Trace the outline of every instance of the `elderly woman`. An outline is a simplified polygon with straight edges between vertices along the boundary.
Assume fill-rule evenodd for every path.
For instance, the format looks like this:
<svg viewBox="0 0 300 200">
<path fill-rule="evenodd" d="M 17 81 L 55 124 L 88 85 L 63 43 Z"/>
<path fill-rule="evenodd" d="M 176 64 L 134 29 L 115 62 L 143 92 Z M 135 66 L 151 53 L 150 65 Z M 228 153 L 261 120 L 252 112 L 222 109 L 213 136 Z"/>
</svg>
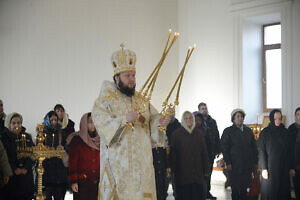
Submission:
<svg viewBox="0 0 300 200">
<path fill-rule="evenodd" d="M 209 174 L 209 168 L 208 157 L 206 147 L 203 135 L 198 128 L 195 128 L 195 119 L 193 114 L 187 110 L 183 114 L 181 123 L 182 127 L 178 128 L 172 135 L 171 144 L 171 165 L 175 178 L 177 198 L 179 200 L 196 200 L 203 199 L 203 190 L 204 176 Z"/>
<path fill-rule="evenodd" d="M 221 139 L 221 145 L 225 162 L 229 171 L 229 175 L 231 183 L 232 193 L 232 200 L 247 200 L 247 188 L 250 187 L 251 177 L 252 172 L 256 171 L 258 159 L 258 153 L 255 139 L 251 129 L 244 124 L 245 112 L 241 109 L 234 109 L 231 114 L 231 120 L 234 124 L 231 126 L 226 128 L 223 133 Z"/>
<path fill-rule="evenodd" d="M 72 187 L 74 200 L 83 200 L 87 199 L 92 200 L 96 200 L 98 193 L 98 186 L 100 167 L 100 138 L 95 128 L 90 112 L 83 115 L 80 122 L 80 130 L 77 132 L 71 134 L 67 139 L 67 143 L 69 146 L 69 175 L 68 177 Z"/>
<path fill-rule="evenodd" d="M 3 131 L 1 135 L 1 140 L 6 150 L 9 162 L 13 172 L 13 174 L 8 183 L 4 187 L 4 191 L 5 195 L 0 199 L 11 200 L 27 199 L 30 200 L 33 198 L 34 188 L 33 174 L 32 170 L 33 164 L 32 160 L 29 158 L 17 159 L 17 147 L 29 147 L 33 146 L 33 142 L 30 134 L 26 133 L 26 129 L 22 126 L 23 120 L 21 114 L 17 113 L 12 113 L 7 116 L 5 123 L 6 128 Z"/>
<path fill-rule="evenodd" d="M 295 123 L 289 126 L 288 131 L 290 140 L 291 154 L 290 152 L 291 158 L 291 162 L 292 166 L 295 170 L 295 175 L 293 179 L 294 185 L 294 189 L 296 196 L 296 200 L 300 199 L 300 107 L 298 107 L 295 111 Z"/>
<path fill-rule="evenodd" d="M 290 149 L 288 141 L 288 135 L 287 130 L 282 123 L 282 115 L 280 110 L 276 109 L 271 111 L 269 116 L 270 120 L 270 124 L 261 132 L 259 139 L 260 159 L 260 163 L 262 170 L 261 193 L 261 200 L 278 200 L 289 199 L 290 197 L 289 171 L 294 173 L 294 170 L 290 170 L 292 167 L 290 160 L 289 153 L 290 155 Z"/>
</svg>

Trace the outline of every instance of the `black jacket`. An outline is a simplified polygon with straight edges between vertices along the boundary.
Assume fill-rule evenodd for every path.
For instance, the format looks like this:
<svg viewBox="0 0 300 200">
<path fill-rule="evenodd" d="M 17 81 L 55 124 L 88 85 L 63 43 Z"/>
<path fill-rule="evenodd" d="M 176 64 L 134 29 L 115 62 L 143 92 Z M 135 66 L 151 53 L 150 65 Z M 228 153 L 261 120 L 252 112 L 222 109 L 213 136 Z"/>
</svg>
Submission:
<svg viewBox="0 0 300 200">
<path fill-rule="evenodd" d="M 235 125 L 226 128 L 223 133 L 221 139 L 221 143 L 224 159 L 227 165 L 232 165 L 232 173 L 239 174 L 251 173 L 253 170 L 253 166 L 257 165 L 258 159 L 258 152 L 256 142 L 253 134 L 251 129 L 244 125 L 243 127 L 243 131 Z"/>
<path fill-rule="evenodd" d="M 45 159 L 43 163 L 44 170 L 43 179 L 43 185 L 47 186 L 60 185 L 66 185 L 68 181 L 67 177 L 68 175 L 68 170 L 64 165 L 61 159 L 59 158 L 52 158 L 48 159 Z M 45 145 L 50 147 L 53 146 L 56 148 L 59 144 L 59 143 L 62 144 L 63 137 L 62 136 L 62 131 L 60 130 L 60 126 L 59 126 L 55 129 L 45 126 L 44 131 L 45 135 L 46 133 Z M 53 136 L 54 133 L 54 138 Z"/>
<path fill-rule="evenodd" d="M 300 135 L 299 131 L 294 122 L 294 124 L 290 125 L 288 129 L 290 148 L 291 154 L 290 152 L 291 158 L 291 166 L 292 168 L 296 168 L 297 165 L 299 169 L 300 167 Z"/>
<path fill-rule="evenodd" d="M 172 133 L 177 129 L 181 127 L 181 125 L 179 121 L 175 118 L 174 121 L 169 123 L 166 130 L 166 134 L 168 139 L 168 144 L 171 145 L 171 141 Z"/>
<path fill-rule="evenodd" d="M 213 155 L 213 160 L 217 154 L 221 153 L 220 138 L 218 129 L 216 121 L 209 115 L 208 116 L 208 117 L 205 121 L 204 119 L 204 123 L 206 123 L 208 136 L 210 140 L 210 145 L 211 145 L 209 149 L 210 150 L 209 155 Z"/>
<path fill-rule="evenodd" d="M 3 188 L 6 190 L 8 199 L 16 198 L 20 198 L 25 196 L 29 197 L 33 197 L 34 188 L 33 173 L 32 169 L 34 162 L 30 158 L 26 158 L 18 159 L 17 156 L 17 147 L 22 145 L 22 139 L 21 135 L 24 134 L 26 139 L 26 147 L 34 146 L 31 135 L 25 132 L 26 129 L 23 127 L 20 135 L 13 133 L 6 128 L 4 128 L 1 134 L 1 140 L 6 150 L 9 162 L 13 172 L 13 175 L 10 179 L 8 184 Z M 24 175 L 25 174 L 16 175 L 14 172 L 18 168 L 25 168 L 28 172 Z"/>
<path fill-rule="evenodd" d="M 288 136 L 287 129 L 281 124 L 278 128 L 271 122 L 268 127 L 264 128 L 260 135 L 259 139 L 260 159 L 260 164 L 262 169 L 267 169 L 269 174 L 269 179 L 261 179 L 261 199 L 263 200 L 267 199 L 278 200 L 288 199 L 290 194 L 290 184 L 289 169 L 291 168 L 290 155 L 290 149 L 288 141 Z"/>
</svg>

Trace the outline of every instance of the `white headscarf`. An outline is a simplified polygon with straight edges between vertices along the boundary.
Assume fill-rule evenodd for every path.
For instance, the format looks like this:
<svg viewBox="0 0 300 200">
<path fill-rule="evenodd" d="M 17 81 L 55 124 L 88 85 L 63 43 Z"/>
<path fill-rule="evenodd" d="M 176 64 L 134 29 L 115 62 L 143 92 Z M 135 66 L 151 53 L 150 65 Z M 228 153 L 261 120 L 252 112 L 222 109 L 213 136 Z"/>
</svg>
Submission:
<svg viewBox="0 0 300 200">
<path fill-rule="evenodd" d="M 22 123 L 23 121 L 23 119 L 21 114 L 14 112 L 9 114 L 8 114 L 5 120 L 5 127 L 9 129 L 11 131 L 12 131 L 10 125 L 11 120 L 14 115 L 19 115 Z"/>
<path fill-rule="evenodd" d="M 193 114 L 189 111 L 185 111 L 182 116 L 181 120 L 181 124 L 184 129 L 185 129 L 191 134 L 195 127 L 195 118 Z M 193 124 L 191 128 L 188 127 L 184 119 L 184 117 L 187 113 L 191 114 L 193 118 Z"/>
</svg>

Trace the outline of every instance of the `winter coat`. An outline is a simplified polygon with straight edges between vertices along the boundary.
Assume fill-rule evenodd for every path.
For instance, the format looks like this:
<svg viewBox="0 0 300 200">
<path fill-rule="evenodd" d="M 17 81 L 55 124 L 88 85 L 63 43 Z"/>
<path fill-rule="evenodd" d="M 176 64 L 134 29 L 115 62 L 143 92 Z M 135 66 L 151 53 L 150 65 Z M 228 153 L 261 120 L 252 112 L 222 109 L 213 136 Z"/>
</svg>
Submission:
<svg viewBox="0 0 300 200">
<path fill-rule="evenodd" d="M 195 127 L 190 134 L 183 126 L 175 131 L 172 135 L 171 152 L 171 164 L 172 172 L 174 173 L 175 179 L 176 184 L 202 184 L 204 180 L 204 175 L 209 173 L 209 168 L 208 157 L 205 142 L 202 133 Z"/>
<path fill-rule="evenodd" d="M 13 172 L 13 176 L 10 179 L 8 184 L 4 188 L 6 191 L 9 199 L 17 198 L 22 196 L 33 197 L 34 189 L 33 173 L 32 169 L 34 162 L 30 158 L 26 158 L 18 159 L 17 156 L 17 147 L 22 145 L 22 138 L 21 134 L 24 134 L 26 142 L 26 147 L 34 146 L 31 135 L 25 132 L 26 129 L 23 126 L 20 134 L 16 134 L 10 131 L 5 127 L 1 135 L 1 140 L 5 148 L 8 157 L 9 163 Z M 18 168 L 25 168 L 28 172 L 25 174 L 16 175 L 14 172 Z"/>
<path fill-rule="evenodd" d="M 55 157 L 47 159 L 46 158 L 43 162 L 44 171 L 43 178 L 43 185 L 48 186 L 66 185 L 68 182 L 67 175 L 68 171 L 66 167 L 64 165 L 62 159 Z M 54 128 L 45 126 L 44 129 L 44 133 L 46 134 L 45 141 L 45 145 L 49 147 L 53 147 L 52 146 L 56 148 L 58 145 L 62 143 L 62 136 L 61 131 L 59 125 L 55 130 Z M 53 136 L 54 133 L 54 138 Z"/>
<path fill-rule="evenodd" d="M 290 150 L 291 160 L 291 164 L 292 168 L 296 169 L 296 167 L 299 172 L 300 170 L 300 133 L 298 128 L 297 128 L 295 123 L 291 124 L 288 129 L 289 139 L 289 145 L 291 149 Z"/>
<path fill-rule="evenodd" d="M 216 121 L 209 115 L 208 114 L 208 118 L 203 122 L 206 124 L 206 130 L 208 134 L 210 141 L 210 152 L 208 152 L 208 154 L 213 156 L 213 160 L 217 154 L 221 153 L 220 138 L 220 137 Z"/>
<path fill-rule="evenodd" d="M 92 184 L 97 184 L 99 180 L 100 168 L 100 151 L 93 148 L 87 145 L 79 136 L 74 136 L 76 137 L 73 137 L 69 146 L 69 174 L 68 178 L 70 183 L 81 182 L 88 182 Z"/>
<path fill-rule="evenodd" d="M 262 170 L 267 169 L 269 178 L 267 179 L 262 178 L 261 183 L 261 200 L 279 200 L 288 199 L 290 195 L 290 190 L 289 169 L 291 168 L 290 155 L 289 157 L 290 150 L 288 140 L 288 133 L 286 128 L 281 124 L 278 128 L 272 123 L 270 123 L 269 126 L 262 130 L 259 139 L 259 146 L 260 154 L 259 158 Z"/>
<path fill-rule="evenodd" d="M 237 174 L 247 174 L 252 172 L 255 165 L 257 165 L 258 159 L 258 152 L 256 142 L 253 133 L 251 129 L 244 125 L 243 126 L 243 131 L 235 125 L 231 126 L 226 128 L 223 133 L 221 139 L 221 145 L 224 158 L 227 165 L 231 165 L 232 169 L 232 173 Z"/>
<path fill-rule="evenodd" d="M 6 152 L 6 151 L 1 140 L 0 141 L 0 189 L 3 185 L 4 187 L 3 178 L 7 176 L 12 176 L 12 172 L 8 159 Z"/>
<path fill-rule="evenodd" d="M 168 144 L 171 145 L 171 139 L 173 132 L 177 129 L 181 127 L 181 125 L 179 121 L 175 118 L 174 121 L 169 123 L 166 130 L 166 134 L 168 139 Z"/>
</svg>

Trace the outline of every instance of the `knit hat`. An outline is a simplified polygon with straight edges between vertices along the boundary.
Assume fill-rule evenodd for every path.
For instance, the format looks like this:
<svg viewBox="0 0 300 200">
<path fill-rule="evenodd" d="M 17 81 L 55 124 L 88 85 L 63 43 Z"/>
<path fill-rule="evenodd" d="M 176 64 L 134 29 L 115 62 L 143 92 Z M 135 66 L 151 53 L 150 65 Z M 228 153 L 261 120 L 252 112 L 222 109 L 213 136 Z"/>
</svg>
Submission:
<svg viewBox="0 0 300 200">
<path fill-rule="evenodd" d="M 235 116 L 237 112 L 238 114 L 238 112 L 242 114 L 245 119 L 245 117 L 246 115 L 243 109 L 237 108 L 235 109 L 231 112 L 231 120 L 233 123 L 234 119 Z"/>
</svg>

